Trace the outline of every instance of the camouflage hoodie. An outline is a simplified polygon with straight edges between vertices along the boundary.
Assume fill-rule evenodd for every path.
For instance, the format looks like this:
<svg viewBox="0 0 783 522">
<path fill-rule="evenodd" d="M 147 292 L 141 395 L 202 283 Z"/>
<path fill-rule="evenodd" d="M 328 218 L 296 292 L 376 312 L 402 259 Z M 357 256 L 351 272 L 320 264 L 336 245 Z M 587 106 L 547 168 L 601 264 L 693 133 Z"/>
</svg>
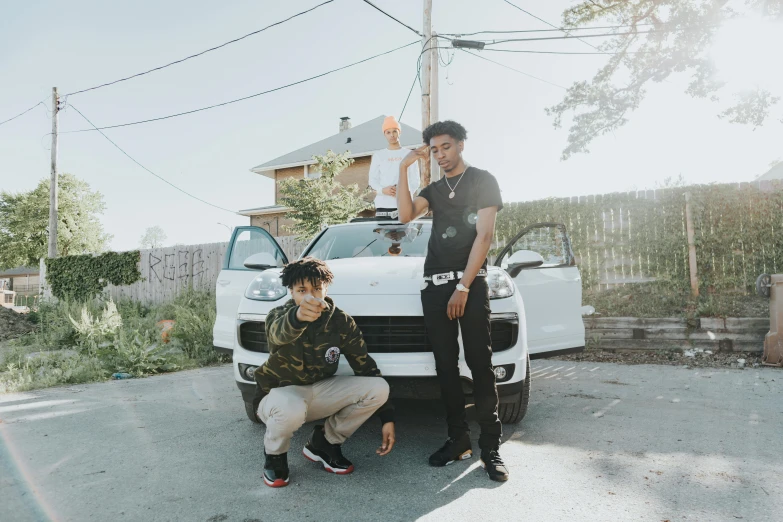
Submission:
<svg viewBox="0 0 783 522">
<path fill-rule="evenodd" d="M 265 326 L 269 356 L 268 360 L 254 372 L 257 385 L 255 400 L 256 406 L 273 388 L 293 385 L 309 385 L 333 376 L 338 368 L 340 355 L 344 355 L 357 376 L 382 376 L 376 364 L 369 354 L 361 332 L 352 317 L 335 306 L 331 298 L 325 297 L 329 307 L 315 322 L 300 322 L 296 316 L 298 308 L 293 299 L 267 313 Z M 393 406 L 388 402 L 377 411 L 383 423 L 393 421 Z"/>
</svg>

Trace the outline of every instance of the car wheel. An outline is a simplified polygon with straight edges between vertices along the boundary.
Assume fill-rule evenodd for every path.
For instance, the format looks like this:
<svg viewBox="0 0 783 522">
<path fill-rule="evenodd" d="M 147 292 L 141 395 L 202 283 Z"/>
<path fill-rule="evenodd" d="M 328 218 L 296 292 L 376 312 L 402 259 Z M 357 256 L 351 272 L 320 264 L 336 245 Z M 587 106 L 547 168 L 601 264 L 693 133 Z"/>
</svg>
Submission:
<svg viewBox="0 0 783 522">
<path fill-rule="evenodd" d="M 256 408 L 253 402 L 249 402 L 245 401 L 245 410 L 248 417 L 251 421 L 257 424 L 263 424 L 257 414 Z"/>
<path fill-rule="evenodd" d="M 502 423 L 507 424 L 515 424 L 521 421 L 524 417 L 527 411 L 530 395 L 531 378 L 530 369 L 530 359 L 528 355 L 526 366 L 526 378 L 525 378 L 522 391 L 516 396 L 516 400 L 512 402 L 499 404 L 498 409 L 498 414 Z"/>
</svg>

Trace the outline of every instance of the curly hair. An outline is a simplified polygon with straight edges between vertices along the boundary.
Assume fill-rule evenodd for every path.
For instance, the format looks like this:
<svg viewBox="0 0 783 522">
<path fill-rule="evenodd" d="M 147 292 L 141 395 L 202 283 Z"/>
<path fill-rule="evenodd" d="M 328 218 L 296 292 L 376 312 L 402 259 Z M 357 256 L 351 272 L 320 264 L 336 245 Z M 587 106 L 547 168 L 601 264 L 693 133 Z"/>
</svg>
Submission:
<svg viewBox="0 0 783 522">
<path fill-rule="evenodd" d="M 467 130 L 460 124 L 451 120 L 437 122 L 431 125 L 422 132 L 424 144 L 429 144 L 431 139 L 436 136 L 443 135 L 448 135 L 457 141 L 463 141 L 467 139 Z"/>
<path fill-rule="evenodd" d="M 289 289 L 299 282 L 309 281 L 314 286 L 321 284 L 329 285 L 333 280 L 333 274 L 325 262 L 313 257 L 306 257 L 299 260 L 289 263 L 283 268 L 281 276 L 282 284 Z"/>
</svg>

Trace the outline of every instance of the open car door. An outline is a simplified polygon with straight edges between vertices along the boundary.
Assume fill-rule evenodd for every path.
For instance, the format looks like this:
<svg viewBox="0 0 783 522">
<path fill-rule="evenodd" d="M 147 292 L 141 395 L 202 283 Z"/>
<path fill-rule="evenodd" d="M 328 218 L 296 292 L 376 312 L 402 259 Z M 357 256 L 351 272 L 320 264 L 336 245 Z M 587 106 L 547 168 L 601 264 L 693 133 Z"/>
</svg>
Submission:
<svg viewBox="0 0 783 522">
<path fill-rule="evenodd" d="M 510 241 L 499 253 L 494 264 L 506 270 L 513 279 L 523 299 L 526 319 L 528 345 L 531 358 L 539 358 L 583 351 L 585 344 L 585 330 L 581 314 L 582 300 L 582 282 L 564 225 L 557 223 L 538 223 L 525 228 Z"/>
<path fill-rule="evenodd" d="M 216 284 L 216 299 L 217 315 L 213 333 L 213 345 L 216 350 L 225 353 L 232 353 L 236 335 L 237 310 L 244 292 L 259 270 L 245 267 L 244 263 L 251 255 L 264 254 L 261 258 L 268 260 L 266 268 L 281 267 L 288 263 L 287 257 L 273 236 L 263 229 L 255 226 L 235 227 Z"/>
</svg>

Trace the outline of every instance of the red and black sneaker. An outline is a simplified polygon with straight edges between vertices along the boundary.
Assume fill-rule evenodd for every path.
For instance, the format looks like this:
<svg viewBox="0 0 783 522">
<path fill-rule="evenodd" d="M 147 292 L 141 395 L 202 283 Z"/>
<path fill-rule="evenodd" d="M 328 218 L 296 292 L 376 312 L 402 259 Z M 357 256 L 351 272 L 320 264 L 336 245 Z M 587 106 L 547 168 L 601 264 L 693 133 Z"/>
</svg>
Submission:
<svg viewBox="0 0 783 522">
<path fill-rule="evenodd" d="M 265 453 L 266 460 L 264 466 L 264 482 L 267 486 L 276 488 L 288 486 L 289 482 L 289 467 L 287 461 L 287 453 L 276 455 L 270 455 Z"/>
<path fill-rule="evenodd" d="M 304 457 L 313 462 L 320 462 L 326 471 L 333 473 L 342 475 L 351 473 L 355 470 L 353 464 L 341 454 L 341 445 L 329 443 L 325 438 L 323 425 L 316 425 L 310 437 L 303 450 Z"/>
</svg>

